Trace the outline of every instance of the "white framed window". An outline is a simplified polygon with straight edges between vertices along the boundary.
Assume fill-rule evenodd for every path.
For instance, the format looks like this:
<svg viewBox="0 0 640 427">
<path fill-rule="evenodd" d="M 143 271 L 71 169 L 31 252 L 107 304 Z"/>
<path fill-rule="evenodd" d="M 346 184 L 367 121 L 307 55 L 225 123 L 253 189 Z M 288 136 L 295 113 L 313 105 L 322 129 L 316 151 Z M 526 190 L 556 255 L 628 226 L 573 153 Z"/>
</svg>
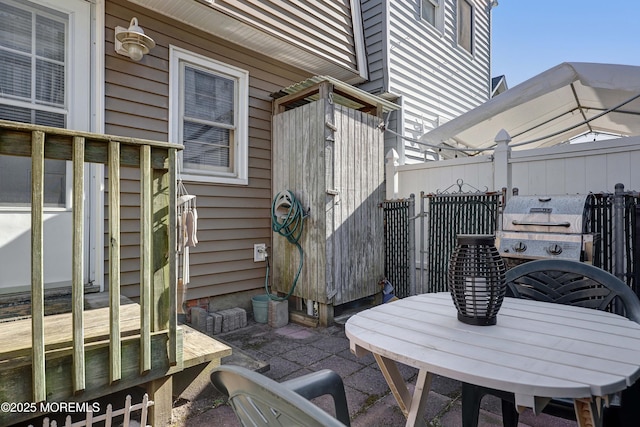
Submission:
<svg viewBox="0 0 640 427">
<path fill-rule="evenodd" d="M 0 2 L 0 119 L 65 128 L 68 120 L 68 101 L 66 83 L 68 64 L 67 43 L 69 30 L 68 17 L 63 13 L 28 2 L 5 1 Z M 19 206 L 28 207 L 30 203 L 30 172 L 31 166 L 29 158 L 0 156 L 0 206 Z M 67 167 L 64 161 L 46 159 L 45 164 L 45 185 L 44 202 L 47 207 L 67 207 Z"/>
<path fill-rule="evenodd" d="M 474 10 L 473 6 L 469 0 L 458 0 L 457 17 L 457 41 L 459 46 L 471 53 L 473 53 L 473 47 L 474 39 L 473 41 L 474 25 Z"/>
<path fill-rule="evenodd" d="M 71 129 L 89 130 L 90 122 L 89 92 L 90 64 L 90 5 L 80 0 L 33 1 L 0 0 L 0 119 Z M 29 158 L 6 156 L 0 156 L 0 209 L 28 209 L 31 201 L 30 171 L 31 165 Z M 71 209 L 70 163 L 59 160 L 45 159 L 44 204 L 47 209 Z"/>
<path fill-rule="evenodd" d="M 169 129 L 171 140 L 182 143 L 185 147 L 181 155 L 181 173 L 183 179 L 194 181 L 247 185 L 248 178 L 248 72 L 241 69 L 174 46 L 170 46 L 170 106 Z"/>
<path fill-rule="evenodd" d="M 420 16 L 422 20 L 427 22 L 441 33 L 444 31 L 444 6 L 443 4 L 444 0 L 420 0 Z"/>
</svg>

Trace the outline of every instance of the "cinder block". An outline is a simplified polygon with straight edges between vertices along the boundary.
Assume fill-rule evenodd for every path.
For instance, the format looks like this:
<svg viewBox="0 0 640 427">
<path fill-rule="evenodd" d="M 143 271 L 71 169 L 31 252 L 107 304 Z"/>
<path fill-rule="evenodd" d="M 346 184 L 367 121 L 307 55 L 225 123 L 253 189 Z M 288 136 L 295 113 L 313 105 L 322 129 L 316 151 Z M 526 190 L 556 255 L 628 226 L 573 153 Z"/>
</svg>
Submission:
<svg viewBox="0 0 640 427">
<path fill-rule="evenodd" d="M 208 316 L 208 312 L 200 307 L 191 307 L 190 311 L 191 313 L 191 323 L 194 328 L 201 331 L 206 331 L 206 320 Z"/>
<path fill-rule="evenodd" d="M 242 328 L 246 327 L 247 325 L 247 317 L 246 310 L 242 308 L 238 307 L 236 307 L 237 312 L 238 310 L 239 316 L 239 327 Z"/>
<path fill-rule="evenodd" d="M 214 335 L 222 332 L 227 332 L 242 328 L 247 326 L 247 317 L 246 310 L 239 307 L 222 310 L 216 313 L 210 313 L 211 316 L 214 317 L 213 322 Z"/>
<path fill-rule="evenodd" d="M 218 313 L 212 312 L 210 315 L 212 319 L 213 323 L 213 333 L 214 335 L 218 334 L 222 332 L 222 320 L 223 320 L 222 316 Z"/>
<path fill-rule="evenodd" d="M 239 314 L 235 309 L 231 309 L 233 320 L 233 326 L 234 330 L 239 329 L 240 327 L 240 321 Z"/>
<path fill-rule="evenodd" d="M 237 329 L 236 325 L 235 312 L 229 309 L 218 312 L 222 317 L 222 332 L 228 332 Z"/>
<path fill-rule="evenodd" d="M 288 301 L 279 301 L 269 300 L 269 309 L 268 324 L 272 327 L 278 328 L 284 326 L 288 324 L 289 317 L 288 312 Z"/>
<path fill-rule="evenodd" d="M 208 315 L 206 319 L 206 331 L 207 335 L 212 336 L 214 332 L 214 320 L 212 316 L 210 315 Z"/>
<path fill-rule="evenodd" d="M 229 316 L 225 309 L 223 310 L 218 312 L 222 317 L 222 333 L 225 333 L 230 331 L 230 326 L 231 324 Z"/>
<path fill-rule="evenodd" d="M 234 324 L 237 329 L 242 328 L 242 327 L 246 326 L 246 314 L 245 310 L 238 307 L 237 307 L 230 309 L 234 314 L 235 321 Z M 244 316 L 244 326 L 243 325 L 243 314 Z"/>
<path fill-rule="evenodd" d="M 197 312 L 198 322 L 198 329 L 201 331 L 206 332 L 207 324 L 208 313 L 205 309 L 199 308 Z"/>
<path fill-rule="evenodd" d="M 236 313 L 235 309 L 228 309 L 227 311 L 229 316 L 230 322 L 230 330 L 234 330 L 238 329 L 239 325 L 237 313 Z"/>
<path fill-rule="evenodd" d="M 192 327 L 196 328 L 196 324 L 197 322 L 195 312 L 195 307 L 190 307 L 187 312 L 188 314 L 189 323 Z"/>
</svg>

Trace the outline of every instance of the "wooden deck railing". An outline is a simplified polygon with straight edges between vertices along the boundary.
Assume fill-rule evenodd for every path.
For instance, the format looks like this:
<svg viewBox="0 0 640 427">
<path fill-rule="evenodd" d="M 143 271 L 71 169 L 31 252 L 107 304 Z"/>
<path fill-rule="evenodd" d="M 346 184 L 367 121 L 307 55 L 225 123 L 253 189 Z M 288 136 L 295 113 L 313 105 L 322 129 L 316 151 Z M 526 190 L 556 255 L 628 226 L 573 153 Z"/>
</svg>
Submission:
<svg viewBox="0 0 640 427">
<path fill-rule="evenodd" d="M 157 361 L 152 355 L 152 341 L 155 336 L 166 335 L 168 342 L 164 364 L 173 365 L 177 363 L 176 287 L 177 277 L 175 252 L 176 244 L 176 184 L 176 156 L 182 145 L 53 128 L 5 121 L 0 121 L 0 154 L 16 156 L 31 157 L 32 166 L 31 187 L 31 297 L 32 304 L 31 337 L 32 402 L 43 402 L 48 398 L 46 361 L 49 348 L 45 334 L 43 249 L 44 175 L 44 158 L 72 161 L 73 165 L 72 314 L 71 374 L 74 394 L 82 393 L 87 386 L 86 371 L 91 372 L 85 362 L 89 348 L 96 348 L 96 342 L 86 342 L 85 329 L 83 266 L 85 218 L 83 207 L 85 162 L 101 163 L 107 166 L 109 187 L 108 236 L 109 323 L 108 344 L 103 340 L 103 346 L 108 346 L 109 384 L 123 380 L 123 339 L 121 331 L 120 253 L 120 185 L 121 167 L 140 168 L 140 307 L 138 345 L 135 353 L 140 357 L 139 376 L 153 370 Z"/>
</svg>

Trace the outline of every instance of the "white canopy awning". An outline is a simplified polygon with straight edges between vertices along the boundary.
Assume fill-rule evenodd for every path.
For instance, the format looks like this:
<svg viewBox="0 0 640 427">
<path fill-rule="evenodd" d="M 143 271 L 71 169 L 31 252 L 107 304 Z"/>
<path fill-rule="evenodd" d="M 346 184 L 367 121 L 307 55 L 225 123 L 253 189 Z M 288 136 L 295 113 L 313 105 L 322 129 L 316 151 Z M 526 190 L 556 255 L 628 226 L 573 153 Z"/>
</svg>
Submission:
<svg viewBox="0 0 640 427">
<path fill-rule="evenodd" d="M 495 145 L 494 139 L 501 129 L 505 129 L 512 138 L 511 146 L 525 142 L 536 141 L 521 147 L 528 148 L 557 145 L 579 135 L 594 132 L 628 136 L 640 134 L 640 66 L 587 63 L 562 63 L 506 91 L 476 108 L 424 134 L 420 139 L 424 143 L 441 146 L 445 145 L 461 148 L 487 148 Z"/>
</svg>

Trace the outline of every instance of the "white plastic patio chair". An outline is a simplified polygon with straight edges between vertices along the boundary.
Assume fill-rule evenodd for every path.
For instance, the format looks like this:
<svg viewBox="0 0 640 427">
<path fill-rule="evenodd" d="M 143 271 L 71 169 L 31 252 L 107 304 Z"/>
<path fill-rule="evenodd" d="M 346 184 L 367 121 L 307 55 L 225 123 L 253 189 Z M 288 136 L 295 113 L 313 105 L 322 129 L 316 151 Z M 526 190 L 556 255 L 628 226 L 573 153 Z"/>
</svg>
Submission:
<svg viewBox="0 0 640 427">
<path fill-rule="evenodd" d="M 222 365 L 212 372 L 211 381 L 218 390 L 228 396 L 230 403 L 243 426 L 289 426 L 318 427 L 349 426 L 350 422 L 343 382 L 338 374 L 330 370 L 323 370 L 281 383 L 276 382 L 265 376 L 245 368 L 231 365 Z M 308 400 L 330 393 L 334 400 L 337 419 Z"/>
</svg>

